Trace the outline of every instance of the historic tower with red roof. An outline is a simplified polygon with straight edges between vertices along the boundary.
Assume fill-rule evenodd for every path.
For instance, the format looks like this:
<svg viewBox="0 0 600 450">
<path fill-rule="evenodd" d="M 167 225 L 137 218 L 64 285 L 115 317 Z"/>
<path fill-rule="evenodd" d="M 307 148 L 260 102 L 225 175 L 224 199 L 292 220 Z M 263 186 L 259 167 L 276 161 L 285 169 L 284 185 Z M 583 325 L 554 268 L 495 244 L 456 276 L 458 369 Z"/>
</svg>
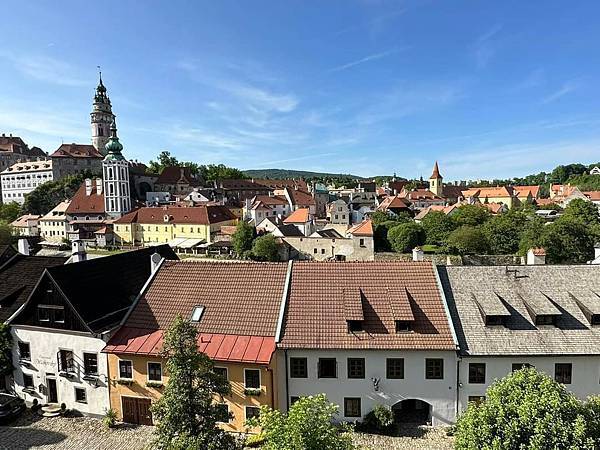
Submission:
<svg viewBox="0 0 600 450">
<path fill-rule="evenodd" d="M 443 178 L 440 174 L 437 161 L 436 161 L 434 166 L 433 171 L 429 179 L 429 190 L 436 195 L 442 197 L 443 195 Z"/>
<path fill-rule="evenodd" d="M 93 108 L 91 114 L 92 144 L 104 157 L 108 152 L 104 149 L 110 137 L 110 128 L 115 116 L 112 112 L 112 108 L 109 96 L 108 96 L 106 87 L 104 87 L 100 72 L 99 79 L 99 83 L 94 94 Z"/>
</svg>

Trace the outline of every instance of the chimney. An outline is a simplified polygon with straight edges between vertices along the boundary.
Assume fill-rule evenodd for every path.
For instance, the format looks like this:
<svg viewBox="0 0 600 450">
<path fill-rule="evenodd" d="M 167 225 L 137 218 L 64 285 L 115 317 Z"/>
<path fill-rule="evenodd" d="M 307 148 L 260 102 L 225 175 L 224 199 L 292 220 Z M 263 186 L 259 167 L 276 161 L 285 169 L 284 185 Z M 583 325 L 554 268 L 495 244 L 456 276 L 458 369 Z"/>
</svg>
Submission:
<svg viewBox="0 0 600 450">
<path fill-rule="evenodd" d="M 423 261 L 424 259 L 424 253 L 421 247 L 414 247 L 412 251 L 413 261 Z"/>
<path fill-rule="evenodd" d="M 101 178 L 96 178 L 96 191 L 98 195 L 101 195 L 103 191 L 103 182 Z"/>
<path fill-rule="evenodd" d="M 28 240 L 24 238 L 20 238 L 18 241 L 18 252 L 24 255 L 29 256 L 30 254 L 30 250 Z"/>
<path fill-rule="evenodd" d="M 526 258 L 526 265 L 544 265 L 546 262 L 546 253 L 545 249 L 541 248 L 532 248 L 528 250 Z"/>
<path fill-rule="evenodd" d="M 72 243 L 72 263 L 81 262 L 87 260 L 87 256 L 85 244 L 82 240 L 74 240 Z"/>
<path fill-rule="evenodd" d="M 85 180 L 85 190 L 86 196 L 90 196 L 92 192 L 92 180 L 88 178 L 86 179 Z"/>
<path fill-rule="evenodd" d="M 163 259 L 161 255 L 158 253 L 153 253 L 151 256 L 151 274 L 154 274 L 158 269 Z"/>
</svg>

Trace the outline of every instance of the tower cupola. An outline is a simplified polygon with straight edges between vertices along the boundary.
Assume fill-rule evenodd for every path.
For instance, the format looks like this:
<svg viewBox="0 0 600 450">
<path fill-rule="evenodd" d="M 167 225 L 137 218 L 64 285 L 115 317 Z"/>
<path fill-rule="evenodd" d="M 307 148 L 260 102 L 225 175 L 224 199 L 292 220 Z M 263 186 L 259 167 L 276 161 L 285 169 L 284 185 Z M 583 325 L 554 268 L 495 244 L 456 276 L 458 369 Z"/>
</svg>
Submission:
<svg viewBox="0 0 600 450">
<path fill-rule="evenodd" d="M 112 105 L 105 86 L 102 79 L 101 72 L 99 72 L 99 83 L 95 90 L 91 115 L 92 144 L 98 151 L 104 155 L 106 154 L 105 146 L 110 136 L 110 127 L 115 115 L 112 112 Z"/>
</svg>

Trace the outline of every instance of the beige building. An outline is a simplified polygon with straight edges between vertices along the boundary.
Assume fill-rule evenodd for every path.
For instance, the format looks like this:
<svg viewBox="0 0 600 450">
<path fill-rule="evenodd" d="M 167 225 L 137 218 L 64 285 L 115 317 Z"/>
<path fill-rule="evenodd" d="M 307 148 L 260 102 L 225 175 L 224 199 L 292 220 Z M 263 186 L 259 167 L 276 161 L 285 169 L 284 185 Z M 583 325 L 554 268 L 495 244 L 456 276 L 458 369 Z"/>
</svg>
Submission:
<svg viewBox="0 0 600 450">
<path fill-rule="evenodd" d="M 59 204 L 47 214 L 39 219 L 39 229 L 42 239 L 49 242 L 59 243 L 66 239 L 66 230 L 67 226 L 66 211 L 71 201 L 64 201 Z"/>
<path fill-rule="evenodd" d="M 37 215 L 23 215 L 14 221 L 10 224 L 14 231 L 14 234 L 20 236 L 39 236 L 39 220 L 41 216 Z"/>
</svg>

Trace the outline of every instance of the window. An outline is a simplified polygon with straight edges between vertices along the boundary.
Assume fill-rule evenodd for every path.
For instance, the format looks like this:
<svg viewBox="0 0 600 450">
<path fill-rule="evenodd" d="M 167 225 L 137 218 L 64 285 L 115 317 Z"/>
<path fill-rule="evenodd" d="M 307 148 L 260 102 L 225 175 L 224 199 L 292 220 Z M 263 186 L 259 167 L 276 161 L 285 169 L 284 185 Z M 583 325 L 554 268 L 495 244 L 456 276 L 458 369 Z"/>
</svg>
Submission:
<svg viewBox="0 0 600 450">
<path fill-rule="evenodd" d="M 318 253 L 318 249 L 316 248 L 314 248 L 314 254 L 317 254 Z"/>
<path fill-rule="evenodd" d="M 335 358 L 319 358 L 318 365 L 318 378 L 337 378 L 337 363 Z"/>
<path fill-rule="evenodd" d="M 360 238 L 359 241 L 360 248 L 361 247 L 365 247 L 365 242 L 364 238 Z"/>
<path fill-rule="evenodd" d="M 307 358 L 299 358 L 290 358 L 290 378 L 308 378 L 307 362 Z"/>
<path fill-rule="evenodd" d="M 41 322 L 49 322 L 50 320 L 50 309 L 46 308 L 39 304 L 38 309 L 38 321 Z"/>
<path fill-rule="evenodd" d="M 361 410 L 361 398 L 344 398 L 344 417 L 362 417 Z"/>
<path fill-rule="evenodd" d="M 444 359 L 434 359 L 426 358 L 426 366 L 425 375 L 426 379 L 443 379 L 443 373 Z"/>
<path fill-rule="evenodd" d="M 244 369 L 245 384 L 245 388 L 256 389 L 260 389 L 261 385 L 260 384 L 260 370 L 256 369 Z"/>
<path fill-rule="evenodd" d="M 83 388 L 75 387 L 75 398 L 76 402 L 81 403 L 87 403 L 86 390 Z"/>
<path fill-rule="evenodd" d="M 321 249 L 321 254 L 325 254 L 325 249 L 323 249 L 325 248 Z"/>
<path fill-rule="evenodd" d="M 365 358 L 348 358 L 347 363 L 347 374 L 348 378 L 353 379 L 361 379 L 365 378 Z"/>
<path fill-rule="evenodd" d="M 30 347 L 30 343 L 20 342 L 18 344 L 19 355 L 19 359 L 25 361 L 29 361 L 31 360 Z"/>
<path fill-rule="evenodd" d="M 396 320 L 395 323 L 396 333 L 403 333 L 410 332 L 411 330 L 411 323 L 410 321 Z"/>
<path fill-rule="evenodd" d="M 535 367 L 528 363 L 513 363 L 512 366 L 512 372 L 514 372 L 524 368 L 530 368 Z"/>
<path fill-rule="evenodd" d="M 362 321 L 356 320 L 349 320 L 348 322 L 347 320 L 348 328 L 348 332 L 352 333 L 357 332 L 359 332 L 363 330 Z"/>
<path fill-rule="evenodd" d="M 227 423 L 230 422 L 231 417 L 230 417 L 228 404 L 226 403 L 219 403 L 215 405 L 216 411 L 217 422 L 223 423 Z"/>
<path fill-rule="evenodd" d="M 572 380 L 572 363 L 555 363 L 555 381 L 564 384 L 571 384 Z"/>
<path fill-rule="evenodd" d="M 553 315 L 537 315 L 535 319 L 535 324 L 538 325 L 553 325 L 555 320 L 555 316 Z"/>
<path fill-rule="evenodd" d="M 38 305 L 38 321 L 46 323 L 50 322 L 63 324 L 65 320 L 64 306 L 48 305 Z"/>
<path fill-rule="evenodd" d="M 486 372 L 486 367 L 485 363 L 469 363 L 469 384 L 485 384 Z"/>
<path fill-rule="evenodd" d="M 222 378 L 226 380 L 228 380 L 228 372 L 227 368 L 223 367 L 214 367 L 213 370 L 214 373 L 218 375 Z"/>
<path fill-rule="evenodd" d="M 386 379 L 404 379 L 404 358 L 387 358 L 386 361 Z"/>
<path fill-rule="evenodd" d="M 26 388 L 30 389 L 34 388 L 33 376 L 28 374 L 23 373 L 23 384 L 24 388 Z"/>
<path fill-rule="evenodd" d="M 191 316 L 191 321 L 196 323 L 200 321 L 202 315 L 204 310 L 204 306 L 195 306 Z"/>
<path fill-rule="evenodd" d="M 248 420 L 252 418 L 258 418 L 260 414 L 260 408 L 258 407 L 246 406 L 245 409 L 246 420 Z"/>
<path fill-rule="evenodd" d="M 132 362 L 130 361 L 124 360 L 120 360 L 119 363 L 119 378 L 124 379 L 131 379 L 133 378 L 132 373 Z"/>
<path fill-rule="evenodd" d="M 290 405 L 292 405 L 300 399 L 300 397 L 296 396 L 291 396 L 290 399 Z"/>
<path fill-rule="evenodd" d="M 97 354 L 93 353 L 83 353 L 84 365 L 84 371 L 86 375 L 98 375 L 98 363 Z"/>
<path fill-rule="evenodd" d="M 59 355 L 59 371 L 64 372 L 74 372 L 74 361 L 73 352 L 69 350 L 60 350 Z"/>
<path fill-rule="evenodd" d="M 153 362 L 149 362 L 148 365 L 148 381 L 162 382 L 162 368 L 161 363 Z"/>
</svg>

